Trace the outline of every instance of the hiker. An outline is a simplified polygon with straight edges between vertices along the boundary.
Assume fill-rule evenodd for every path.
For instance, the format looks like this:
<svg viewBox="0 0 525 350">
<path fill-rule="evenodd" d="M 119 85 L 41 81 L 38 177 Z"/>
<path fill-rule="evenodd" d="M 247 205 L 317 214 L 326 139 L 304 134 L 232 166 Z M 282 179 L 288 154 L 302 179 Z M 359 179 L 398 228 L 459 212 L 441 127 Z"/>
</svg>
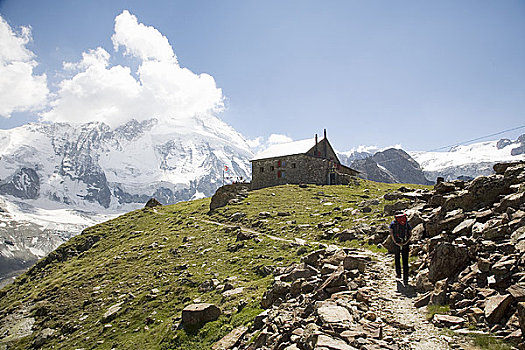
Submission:
<svg viewBox="0 0 525 350">
<path fill-rule="evenodd" d="M 403 264 L 403 281 L 406 286 L 408 284 L 409 262 L 408 263 L 409 253 L 409 244 L 412 229 L 410 225 L 407 221 L 407 215 L 402 212 L 397 212 L 394 217 L 394 221 L 390 225 L 390 231 L 391 237 L 395 245 L 394 247 L 396 275 L 399 280 L 401 277 L 401 270 L 400 255 L 402 256 Z"/>
</svg>

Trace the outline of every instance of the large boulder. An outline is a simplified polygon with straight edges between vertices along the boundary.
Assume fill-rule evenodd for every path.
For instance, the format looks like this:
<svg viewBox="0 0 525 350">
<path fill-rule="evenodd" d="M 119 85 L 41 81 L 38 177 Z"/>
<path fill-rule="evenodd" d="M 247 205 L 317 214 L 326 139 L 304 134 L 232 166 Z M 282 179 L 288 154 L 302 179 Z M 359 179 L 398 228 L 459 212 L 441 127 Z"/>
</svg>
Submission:
<svg viewBox="0 0 525 350">
<path fill-rule="evenodd" d="M 507 290 L 512 296 L 517 302 L 525 302 L 525 282 L 520 282 L 509 287 Z"/>
<path fill-rule="evenodd" d="M 525 204 L 525 192 L 518 192 L 520 193 L 516 193 L 505 196 L 497 206 L 495 211 L 502 212 L 506 211 L 509 207 L 514 209 L 518 209 L 521 205 Z"/>
<path fill-rule="evenodd" d="M 480 176 L 475 179 L 468 185 L 464 191 L 460 191 L 457 195 L 453 195 L 446 199 L 442 205 L 444 211 L 451 211 L 460 208 L 466 211 L 476 210 L 484 207 L 491 206 L 499 200 L 499 196 L 510 194 L 510 182 L 506 179 L 504 175 L 491 175 L 489 176 Z"/>
<path fill-rule="evenodd" d="M 525 302 L 520 302 L 517 307 L 518 315 L 519 322 L 521 330 L 522 330 L 522 334 L 525 334 Z"/>
<path fill-rule="evenodd" d="M 222 313 L 220 309 L 216 306 L 212 304 L 206 303 L 200 303 L 196 304 L 191 304 L 185 307 L 182 312 L 182 326 L 192 326 L 197 325 L 216 320 Z"/>
<path fill-rule="evenodd" d="M 145 208 L 153 208 L 158 206 L 162 206 L 162 204 L 155 198 L 150 198 L 145 205 Z"/>
<path fill-rule="evenodd" d="M 497 201 L 500 195 L 509 194 L 509 189 L 508 184 L 504 177 L 500 175 L 492 175 L 490 176 L 480 176 L 475 179 L 467 186 L 468 196 L 471 201 L 468 206 L 470 208 L 462 208 L 465 210 L 471 210 L 477 207 L 479 208 L 491 205 Z"/>
<path fill-rule="evenodd" d="M 508 295 L 498 295 L 488 298 L 485 303 L 485 318 L 488 323 L 496 323 L 500 321 L 503 317 L 508 307 L 511 303 L 513 299 L 511 295 L 507 294 Z"/>
<path fill-rule="evenodd" d="M 338 305 L 332 301 L 324 301 L 322 302 L 317 302 L 315 306 L 317 314 L 322 324 L 329 327 L 347 327 L 351 325 L 353 321 L 353 318 L 347 308 Z"/>
<path fill-rule="evenodd" d="M 465 216 L 461 210 L 454 210 L 448 213 L 442 210 L 435 213 L 425 224 L 425 231 L 428 237 L 433 237 L 438 235 L 444 231 L 449 232 L 453 231 L 458 225 L 464 221 Z"/>
<path fill-rule="evenodd" d="M 433 282 L 453 276 L 463 270 L 469 263 L 468 251 L 466 247 L 462 245 L 457 245 L 443 241 L 436 246 L 431 254 L 431 260 L 429 266 L 429 272 L 428 279 Z"/>
<path fill-rule="evenodd" d="M 210 204 L 210 212 L 218 208 L 225 206 L 230 203 L 234 203 L 239 201 L 246 197 L 247 197 L 249 188 L 246 184 L 233 184 L 220 187 L 212 197 Z"/>
<path fill-rule="evenodd" d="M 290 284 L 279 280 L 276 280 L 270 289 L 265 292 L 261 301 L 261 306 L 264 308 L 268 308 L 272 306 L 276 302 L 281 299 L 284 300 L 286 295 L 290 293 L 291 287 L 290 289 Z"/>
</svg>

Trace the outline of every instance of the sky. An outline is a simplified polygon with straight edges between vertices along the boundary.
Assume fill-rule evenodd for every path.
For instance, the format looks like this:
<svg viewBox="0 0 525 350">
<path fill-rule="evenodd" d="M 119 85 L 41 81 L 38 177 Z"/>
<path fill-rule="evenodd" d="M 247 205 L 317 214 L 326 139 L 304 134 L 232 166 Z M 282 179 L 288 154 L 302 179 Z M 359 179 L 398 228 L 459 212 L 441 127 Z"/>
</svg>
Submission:
<svg viewBox="0 0 525 350">
<path fill-rule="evenodd" d="M 35 121 L 59 121 L 78 122 L 97 120 L 116 126 L 132 118 L 182 119 L 210 113 L 219 117 L 243 135 L 253 145 L 308 138 L 327 129 L 328 137 L 335 149 L 343 151 L 362 145 L 386 146 L 399 145 L 411 151 L 434 149 L 525 125 L 525 1 L 281 1 L 224 0 L 220 1 L 100 1 L 58 0 L 52 1 L 0 0 L 0 129 L 7 129 Z M 525 133 L 525 127 L 490 138 L 514 138 Z"/>
</svg>

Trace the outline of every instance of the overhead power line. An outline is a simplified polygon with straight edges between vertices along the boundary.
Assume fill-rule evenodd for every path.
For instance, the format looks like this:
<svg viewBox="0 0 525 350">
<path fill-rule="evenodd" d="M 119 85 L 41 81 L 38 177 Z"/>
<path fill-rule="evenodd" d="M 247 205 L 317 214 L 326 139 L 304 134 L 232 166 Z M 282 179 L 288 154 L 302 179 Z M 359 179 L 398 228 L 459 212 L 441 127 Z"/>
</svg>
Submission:
<svg viewBox="0 0 525 350">
<path fill-rule="evenodd" d="M 434 149 L 427 151 L 428 152 L 433 152 L 448 148 L 455 147 L 461 145 L 488 138 L 489 137 L 495 136 L 520 129 L 525 128 L 525 125 L 521 125 L 523 126 L 520 126 L 505 130 L 495 133 L 476 138 L 470 140 L 464 141 L 458 143 L 445 146 Z"/>
<path fill-rule="evenodd" d="M 487 135 L 466 141 L 464 141 L 450 145 L 430 150 L 424 152 L 433 152 L 447 148 L 449 148 L 476 141 L 477 141 L 490 137 L 495 136 L 509 132 L 525 128 L 525 125 L 521 125 L 523 126 L 520 126 L 505 130 L 495 133 Z M 376 163 L 379 165 L 390 162 L 399 160 L 397 159 L 399 158 L 387 158 Z M 371 154 L 370 156 L 363 159 L 359 159 L 359 160 L 363 160 L 372 156 Z"/>
</svg>

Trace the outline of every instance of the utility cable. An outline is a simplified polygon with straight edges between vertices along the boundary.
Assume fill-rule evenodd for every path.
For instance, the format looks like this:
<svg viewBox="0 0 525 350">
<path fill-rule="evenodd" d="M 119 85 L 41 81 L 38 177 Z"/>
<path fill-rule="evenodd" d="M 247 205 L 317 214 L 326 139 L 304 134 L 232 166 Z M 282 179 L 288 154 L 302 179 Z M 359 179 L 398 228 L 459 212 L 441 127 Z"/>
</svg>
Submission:
<svg viewBox="0 0 525 350">
<path fill-rule="evenodd" d="M 509 129 L 495 133 L 476 138 L 470 140 L 464 141 L 458 143 L 445 146 L 434 149 L 427 151 L 428 152 L 433 152 L 448 148 L 454 147 L 481 140 L 490 137 L 495 136 L 506 133 L 508 132 L 525 128 L 525 125 L 521 125 L 523 126 L 520 126 Z"/>
</svg>

